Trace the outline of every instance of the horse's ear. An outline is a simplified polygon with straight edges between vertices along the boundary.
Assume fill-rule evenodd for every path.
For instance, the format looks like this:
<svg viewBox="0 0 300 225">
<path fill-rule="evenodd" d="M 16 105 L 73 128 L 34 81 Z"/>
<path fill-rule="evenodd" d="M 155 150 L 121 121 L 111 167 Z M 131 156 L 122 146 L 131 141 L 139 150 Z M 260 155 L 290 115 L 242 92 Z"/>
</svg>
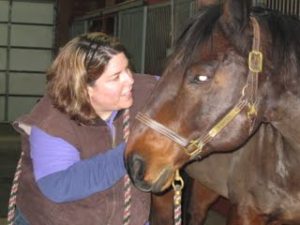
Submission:
<svg viewBox="0 0 300 225">
<path fill-rule="evenodd" d="M 226 33 L 230 33 L 232 34 L 237 32 L 241 32 L 249 23 L 250 17 L 249 17 L 251 5 L 252 0 L 225 0 L 224 2 L 223 9 L 222 24 L 224 29 Z"/>
<path fill-rule="evenodd" d="M 243 53 L 247 54 L 247 53 L 251 47 L 251 38 L 250 38 L 252 31 L 250 24 L 250 14 L 251 4 L 252 0 L 225 0 L 223 6 L 223 12 L 220 21 L 221 26 L 226 35 L 229 37 L 233 45 Z"/>
</svg>

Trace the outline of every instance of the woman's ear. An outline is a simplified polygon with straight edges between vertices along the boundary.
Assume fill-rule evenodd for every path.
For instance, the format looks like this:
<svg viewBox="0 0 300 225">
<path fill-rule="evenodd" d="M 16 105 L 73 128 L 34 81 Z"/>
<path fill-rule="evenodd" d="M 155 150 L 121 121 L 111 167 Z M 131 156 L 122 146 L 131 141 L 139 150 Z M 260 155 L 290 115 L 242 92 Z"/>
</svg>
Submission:
<svg viewBox="0 0 300 225">
<path fill-rule="evenodd" d="M 94 91 L 92 86 L 88 85 L 87 88 L 87 93 L 89 98 L 91 99 L 92 94 L 93 96 L 93 91 Z"/>
</svg>

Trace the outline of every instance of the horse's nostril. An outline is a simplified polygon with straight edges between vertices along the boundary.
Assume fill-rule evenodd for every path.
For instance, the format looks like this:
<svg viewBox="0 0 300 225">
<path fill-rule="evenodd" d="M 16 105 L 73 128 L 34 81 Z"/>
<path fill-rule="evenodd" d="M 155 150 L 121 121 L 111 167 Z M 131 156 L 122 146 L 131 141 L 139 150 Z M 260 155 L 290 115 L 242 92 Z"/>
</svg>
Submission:
<svg viewBox="0 0 300 225">
<path fill-rule="evenodd" d="M 142 181 L 144 177 L 145 167 L 144 161 L 142 157 L 136 154 L 134 154 L 131 159 L 130 167 L 130 171 L 132 179 L 135 181 Z"/>
</svg>

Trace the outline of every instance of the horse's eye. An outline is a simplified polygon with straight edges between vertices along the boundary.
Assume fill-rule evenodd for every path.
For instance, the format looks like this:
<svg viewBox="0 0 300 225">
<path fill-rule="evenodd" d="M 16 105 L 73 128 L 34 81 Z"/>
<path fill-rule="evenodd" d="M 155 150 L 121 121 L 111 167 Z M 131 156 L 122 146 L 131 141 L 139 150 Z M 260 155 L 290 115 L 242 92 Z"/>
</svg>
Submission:
<svg viewBox="0 0 300 225">
<path fill-rule="evenodd" d="M 204 81 L 203 82 L 208 80 L 208 77 L 204 75 L 199 75 L 197 79 L 200 81 Z"/>
<path fill-rule="evenodd" d="M 208 81 L 209 77 L 205 75 L 198 75 L 194 76 L 193 82 L 197 83 L 204 82 Z"/>
</svg>

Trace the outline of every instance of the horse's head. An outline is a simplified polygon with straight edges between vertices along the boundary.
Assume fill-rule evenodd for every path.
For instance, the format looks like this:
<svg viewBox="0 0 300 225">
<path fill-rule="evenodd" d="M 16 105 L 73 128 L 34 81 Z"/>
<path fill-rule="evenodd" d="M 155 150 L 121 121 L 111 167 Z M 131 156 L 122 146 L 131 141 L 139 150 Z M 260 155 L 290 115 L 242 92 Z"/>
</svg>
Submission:
<svg viewBox="0 0 300 225">
<path fill-rule="evenodd" d="M 173 180 L 175 171 L 192 160 L 206 156 L 213 152 L 231 151 L 242 145 L 251 135 L 266 117 L 267 107 L 271 107 L 272 102 L 267 102 L 271 95 L 276 97 L 277 92 L 269 89 L 268 73 L 273 69 L 269 64 L 271 52 L 268 48 L 270 38 L 265 30 L 266 24 L 262 25 L 258 16 L 250 16 L 250 0 L 227 0 L 223 5 L 210 7 L 202 10 L 199 14 L 189 25 L 180 38 L 165 70 L 153 95 L 137 118 L 125 153 L 126 165 L 132 180 L 138 188 L 147 191 L 160 192 L 167 188 Z M 262 59 L 265 65 L 261 69 Z"/>
</svg>

